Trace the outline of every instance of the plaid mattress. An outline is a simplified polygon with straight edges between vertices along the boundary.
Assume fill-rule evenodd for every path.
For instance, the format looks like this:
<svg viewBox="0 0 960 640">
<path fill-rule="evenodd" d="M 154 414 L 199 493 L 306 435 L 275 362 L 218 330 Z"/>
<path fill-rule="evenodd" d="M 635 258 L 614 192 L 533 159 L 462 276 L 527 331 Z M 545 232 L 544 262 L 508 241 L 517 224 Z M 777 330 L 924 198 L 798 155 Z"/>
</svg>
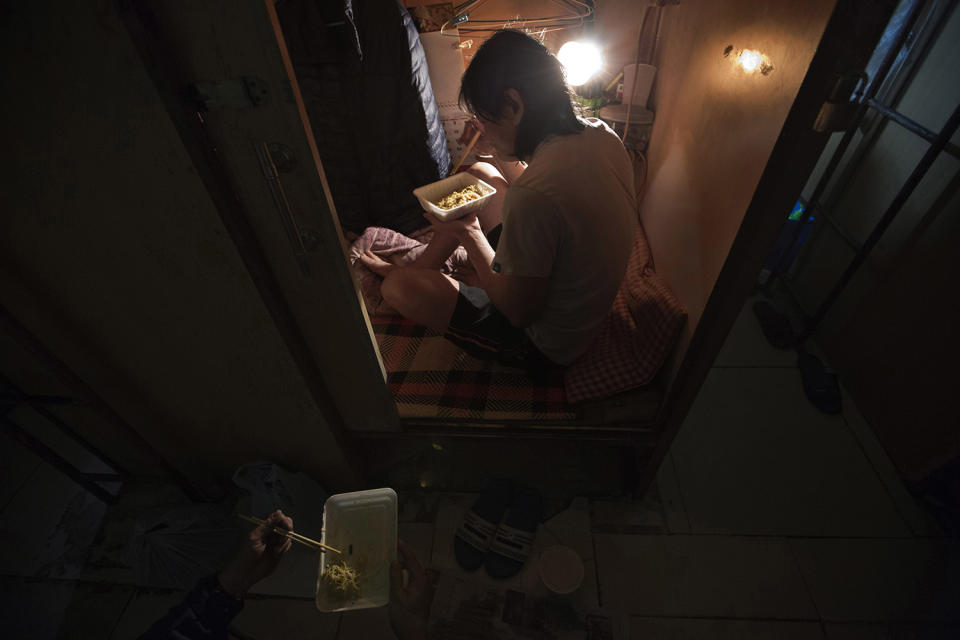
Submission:
<svg viewBox="0 0 960 640">
<path fill-rule="evenodd" d="M 522 371 L 483 361 L 470 356 L 435 332 L 395 315 L 371 317 L 371 321 L 388 375 L 388 383 L 395 399 L 400 416 L 406 418 L 454 418 L 498 421 L 507 420 L 568 421 L 576 418 L 576 412 L 567 404 L 562 370 L 555 373 L 546 383 L 536 384 Z"/>
</svg>

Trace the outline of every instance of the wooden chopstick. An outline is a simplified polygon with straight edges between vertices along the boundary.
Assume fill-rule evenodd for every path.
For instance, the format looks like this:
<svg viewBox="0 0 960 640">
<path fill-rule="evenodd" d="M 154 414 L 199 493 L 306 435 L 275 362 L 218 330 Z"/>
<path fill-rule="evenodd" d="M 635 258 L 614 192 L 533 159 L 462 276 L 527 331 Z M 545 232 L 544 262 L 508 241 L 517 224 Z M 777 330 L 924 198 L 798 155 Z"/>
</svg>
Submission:
<svg viewBox="0 0 960 640">
<path fill-rule="evenodd" d="M 271 527 L 273 532 L 310 547 L 322 552 L 331 551 L 341 555 L 343 553 L 339 550 L 302 535 L 277 527 Z M 239 517 L 249 522 L 259 525 L 268 524 L 265 520 L 243 514 L 238 514 Z"/>
<path fill-rule="evenodd" d="M 450 175 L 454 175 L 472 150 L 481 135 L 481 131 L 478 130 L 468 144 L 463 153 L 450 172 Z"/>
</svg>

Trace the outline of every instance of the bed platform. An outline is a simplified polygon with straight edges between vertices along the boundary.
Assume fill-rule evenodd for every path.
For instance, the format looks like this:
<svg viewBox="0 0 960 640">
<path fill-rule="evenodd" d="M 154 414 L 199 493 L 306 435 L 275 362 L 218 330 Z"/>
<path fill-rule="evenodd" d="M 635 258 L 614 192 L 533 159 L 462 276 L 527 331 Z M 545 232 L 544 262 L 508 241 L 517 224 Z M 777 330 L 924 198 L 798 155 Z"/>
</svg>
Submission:
<svg viewBox="0 0 960 640">
<path fill-rule="evenodd" d="M 503 429 L 541 433 L 543 429 L 571 434 L 595 431 L 616 438 L 648 429 L 655 421 L 663 396 L 663 386 L 656 376 L 669 355 L 687 316 L 684 307 L 657 275 L 644 232 L 639 227 L 624 280 L 609 316 L 587 354 L 543 381 L 533 381 L 522 371 L 471 357 L 437 333 L 409 321 L 392 311 L 379 294 L 380 278 L 363 267 L 357 256 L 370 249 L 400 265 L 413 261 L 424 248 L 430 236 L 408 237 L 390 229 L 370 228 L 354 240 L 349 252 L 371 319 L 371 323 L 399 415 L 408 429 L 416 425 L 435 429 L 474 430 L 503 433 Z M 467 260 L 460 249 L 445 268 L 452 271 L 456 262 Z"/>
<path fill-rule="evenodd" d="M 538 432 L 543 430 L 562 431 L 590 427 L 607 430 L 612 438 L 647 429 L 654 421 L 662 398 L 662 385 L 658 379 L 645 386 L 606 399 L 574 404 L 567 402 L 563 371 L 559 371 L 544 381 L 534 382 L 522 371 L 475 358 L 462 351 L 439 334 L 396 315 L 380 315 L 371 320 L 387 373 L 387 382 L 397 404 L 398 412 L 408 427 L 427 429 L 453 425 L 468 431 L 504 430 Z"/>
</svg>

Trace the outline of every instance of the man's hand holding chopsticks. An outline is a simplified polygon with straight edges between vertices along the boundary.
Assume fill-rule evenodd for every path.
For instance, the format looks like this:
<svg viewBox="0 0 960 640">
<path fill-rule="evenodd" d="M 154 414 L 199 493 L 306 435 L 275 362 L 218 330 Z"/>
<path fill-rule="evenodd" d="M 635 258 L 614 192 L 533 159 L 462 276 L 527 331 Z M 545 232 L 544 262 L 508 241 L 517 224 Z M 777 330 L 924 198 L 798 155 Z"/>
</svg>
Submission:
<svg viewBox="0 0 960 640">
<path fill-rule="evenodd" d="M 272 531 L 274 527 L 293 531 L 293 520 L 283 514 L 281 510 L 276 510 L 266 519 L 265 523 L 258 526 L 249 533 L 236 557 L 221 571 L 218 577 L 221 586 L 227 593 L 241 599 L 248 589 L 274 571 L 282 556 L 291 547 L 291 540 Z"/>
</svg>

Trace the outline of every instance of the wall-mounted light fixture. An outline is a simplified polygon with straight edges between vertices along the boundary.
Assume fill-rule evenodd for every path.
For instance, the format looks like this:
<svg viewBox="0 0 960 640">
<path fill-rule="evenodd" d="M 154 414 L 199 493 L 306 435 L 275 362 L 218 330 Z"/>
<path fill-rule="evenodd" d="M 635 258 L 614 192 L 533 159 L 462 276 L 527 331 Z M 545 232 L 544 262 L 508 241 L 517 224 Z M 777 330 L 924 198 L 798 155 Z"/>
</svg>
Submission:
<svg viewBox="0 0 960 640">
<path fill-rule="evenodd" d="M 556 56 L 563 66 L 567 81 L 571 86 L 580 86 L 590 80 L 602 67 L 602 59 L 599 47 L 594 43 L 586 41 L 569 41 L 562 46 Z"/>
<path fill-rule="evenodd" d="M 734 59 L 734 63 L 742 69 L 745 73 L 751 74 L 758 71 L 763 75 L 767 75 L 774 70 L 774 66 L 767 56 L 760 51 L 748 49 L 743 49 L 739 51 Z M 729 45 L 724 49 L 723 56 L 728 57 L 733 53 L 734 49 L 733 45 Z"/>
</svg>

